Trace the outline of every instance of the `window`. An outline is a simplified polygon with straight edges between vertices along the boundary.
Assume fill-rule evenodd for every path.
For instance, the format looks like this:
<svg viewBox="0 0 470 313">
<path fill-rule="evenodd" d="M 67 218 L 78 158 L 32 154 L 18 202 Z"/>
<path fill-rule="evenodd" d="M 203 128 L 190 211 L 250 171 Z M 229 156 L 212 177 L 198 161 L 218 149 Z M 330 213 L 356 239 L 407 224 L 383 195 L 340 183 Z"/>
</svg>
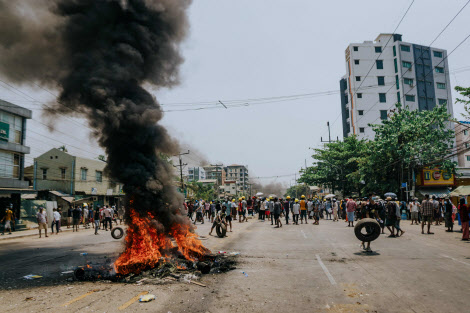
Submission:
<svg viewBox="0 0 470 313">
<path fill-rule="evenodd" d="M 362 93 L 357 93 L 357 98 L 362 98 Z"/>
<path fill-rule="evenodd" d="M 357 81 L 361 81 L 361 77 L 360 76 L 356 76 L 355 79 Z"/>
<path fill-rule="evenodd" d="M 382 103 L 386 103 L 386 94 L 384 93 L 379 93 L 379 102 Z"/>
<path fill-rule="evenodd" d="M 435 72 L 438 73 L 444 73 L 444 68 L 442 67 L 435 67 Z"/>
<path fill-rule="evenodd" d="M 401 51 L 408 52 L 410 52 L 410 46 L 405 45 L 401 45 L 400 47 Z"/>
<path fill-rule="evenodd" d="M 20 155 L 18 154 L 14 154 L 13 171 L 13 178 L 20 178 Z"/>
<path fill-rule="evenodd" d="M 358 110 L 358 115 L 362 116 L 364 113 L 364 111 L 362 110 Z"/>
<path fill-rule="evenodd" d="M 364 133 L 365 132 L 365 128 L 361 127 L 362 128 L 359 128 L 360 133 Z"/>
<path fill-rule="evenodd" d="M 379 76 L 377 77 L 378 83 L 379 86 L 383 86 L 385 85 L 384 76 Z"/>
<path fill-rule="evenodd" d="M 354 46 L 353 49 L 353 51 L 358 51 L 358 47 L 356 46 Z"/>
<path fill-rule="evenodd" d="M 464 130 L 463 134 L 464 132 L 464 135 L 468 135 L 468 130 Z"/>
<path fill-rule="evenodd" d="M 434 58 L 435 57 L 442 58 L 443 57 L 443 53 L 438 51 L 433 51 Z"/>
<path fill-rule="evenodd" d="M 382 47 L 378 46 L 375 47 L 375 52 L 377 53 L 381 53 L 382 51 Z"/>
<path fill-rule="evenodd" d="M 401 99 L 400 92 L 397 92 L 397 103 L 400 103 L 401 101 Z"/>
<path fill-rule="evenodd" d="M 380 110 L 380 116 L 381 120 L 387 120 L 388 116 L 387 115 L 387 110 Z"/>
<path fill-rule="evenodd" d="M 467 157 L 466 155 L 466 160 L 469 161 L 470 161 L 470 155 L 468 155 Z"/>
<path fill-rule="evenodd" d="M 87 179 L 87 169 L 85 168 L 81 168 L 81 179 L 82 181 L 86 181 Z"/>
<path fill-rule="evenodd" d="M 437 88 L 440 89 L 446 89 L 446 84 L 444 83 L 437 83 Z"/>
<path fill-rule="evenodd" d="M 408 78 L 404 78 L 404 84 L 406 84 L 412 86 L 413 86 L 413 79 Z"/>
<path fill-rule="evenodd" d="M 22 136 L 22 132 L 17 130 L 15 130 L 14 133 L 15 138 L 14 139 L 14 143 L 16 143 L 21 144 Z"/>
<path fill-rule="evenodd" d="M 410 68 L 412 67 L 411 62 L 403 61 L 402 62 L 402 66 L 405 68 Z"/>
<path fill-rule="evenodd" d="M 394 59 L 394 63 L 395 73 L 398 73 L 398 70 L 397 59 Z"/>
<path fill-rule="evenodd" d="M 60 170 L 61 172 L 61 179 L 64 180 L 66 179 L 66 170 L 65 168 L 61 168 Z"/>
<path fill-rule="evenodd" d="M 344 96 L 344 100 L 346 104 L 349 103 L 348 97 L 349 96 L 345 94 Z"/>
<path fill-rule="evenodd" d="M 470 147 L 470 144 L 469 143 L 465 143 L 465 148 L 469 149 L 468 148 Z"/>
<path fill-rule="evenodd" d="M 357 65 L 361 64 L 360 63 L 360 60 L 356 60 L 358 59 L 354 60 L 354 64 Z"/>
<path fill-rule="evenodd" d="M 395 78 L 396 78 L 396 88 L 398 91 L 399 87 L 399 79 L 397 74 Z"/>
<path fill-rule="evenodd" d="M 102 172 L 100 171 L 96 171 L 96 182 L 102 182 Z"/>
<path fill-rule="evenodd" d="M 396 57 L 396 46 L 393 46 L 393 56 Z"/>
<path fill-rule="evenodd" d="M 45 169 L 42 169 L 42 178 L 43 180 L 47 180 L 47 171 L 49 170 Z"/>
<path fill-rule="evenodd" d="M 383 60 L 376 60 L 376 68 L 379 69 L 383 69 Z"/>
<path fill-rule="evenodd" d="M 447 103 L 447 99 L 438 99 L 439 106 L 440 105 L 448 104 Z"/>
<path fill-rule="evenodd" d="M 413 95 L 405 95 L 405 97 L 406 101 L 413 102 L 415 102 L 415 96 Z"/>
</svg>

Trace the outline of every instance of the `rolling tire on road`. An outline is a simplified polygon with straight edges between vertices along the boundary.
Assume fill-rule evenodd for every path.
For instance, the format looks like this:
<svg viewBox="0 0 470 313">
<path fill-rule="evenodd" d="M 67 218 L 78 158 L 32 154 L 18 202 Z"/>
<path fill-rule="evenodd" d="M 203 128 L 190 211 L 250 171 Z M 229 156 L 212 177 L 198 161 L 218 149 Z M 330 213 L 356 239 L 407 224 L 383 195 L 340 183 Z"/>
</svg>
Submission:
<svg viewBox="0 0 470 313">
<path fill-rule="evenodd" d="M 121 239 L 124 235 L 124 230 L 120 227 L 114 227 L 111 231 L 111 236 L 115 239 Z"/>
<path fill-rule="evenodd" d="M 361 241 L 366 242 L 370 242 L 375 240 L 380 236 L 381 230 L 380 224 L 374 219 L 370 218 L 365 218 L 359 221 L 358 221 L 354 228 L 354 231 L 357 238 Z M 361 232 L 365 227 L 365 233 Z"/>
<path fill-rule="evenodd" d="M 225 225 L 221 223 L 222 224 L 217 225 L 216 228 L 216 232 L 219 238 L 224 238 L 226 236 L 226 232 L 227 230 Z"/>
</svg>

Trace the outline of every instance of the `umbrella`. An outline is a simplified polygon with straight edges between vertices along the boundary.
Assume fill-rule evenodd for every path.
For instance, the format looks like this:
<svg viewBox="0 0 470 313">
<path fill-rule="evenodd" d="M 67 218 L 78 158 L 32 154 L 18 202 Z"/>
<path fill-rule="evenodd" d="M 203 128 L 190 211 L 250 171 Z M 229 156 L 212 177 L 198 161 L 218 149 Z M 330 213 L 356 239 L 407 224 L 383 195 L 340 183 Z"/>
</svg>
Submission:
<svg viewBox="0 0 470 313">
<path fill-rule="evenodd" d="M 259 193 L 256 193 L 257 198 L 258 197 L 263 195 L 263 193 L 261 192 L 257 192 Z"/>
<path fill-rule="evenodd" d="M 329 194 L 324 197 L 327 199 L 337 197 L 333 194 Z"/>
<path fill-rule="evenodd" d="M 388 197 L 397 198 L 397 195 L 395 193 L 389 192 L 387 193 L 383 196 Z"/>
</svg>

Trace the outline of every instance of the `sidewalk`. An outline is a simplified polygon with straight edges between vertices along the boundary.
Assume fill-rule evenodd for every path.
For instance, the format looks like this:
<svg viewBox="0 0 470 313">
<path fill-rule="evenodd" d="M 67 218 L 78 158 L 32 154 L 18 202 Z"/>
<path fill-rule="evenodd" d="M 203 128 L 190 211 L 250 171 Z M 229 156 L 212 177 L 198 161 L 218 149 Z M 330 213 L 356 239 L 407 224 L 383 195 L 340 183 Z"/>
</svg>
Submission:
<svg viewBox="0 0 470 313">
<path fill-rule="evenodd" d="M 16 239 L 26 237 L 39 236 L 39 232 L 37 228 L 35 229 L 11 232 L 13 233 L 10 236 L 6 231 L 4 235 L 0 235 L 0 241 L 5 240 L 12 239 Z M 72 231 L 72 228 L 67 228 L 66 226 L 60 229 L 62 230 L 60 231 L 65 232 Z M 52 229 L 48 228 L 48 236 L 51 235 L 51 230 Z M 79 230 L 84 229 L 82 225 Z M 44 236 L 44 231 L 42 231 L 42 236 Z"/>
</svg>

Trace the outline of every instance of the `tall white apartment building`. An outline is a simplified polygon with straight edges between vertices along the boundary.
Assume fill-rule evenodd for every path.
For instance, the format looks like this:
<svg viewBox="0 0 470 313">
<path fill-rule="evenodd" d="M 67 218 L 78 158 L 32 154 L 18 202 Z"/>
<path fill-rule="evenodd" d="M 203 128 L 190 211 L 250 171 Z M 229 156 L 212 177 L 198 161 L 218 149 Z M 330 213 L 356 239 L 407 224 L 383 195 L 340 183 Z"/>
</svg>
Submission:
<svg viewBox="0 0 470 313">
<path fill-rule="evenodd" d="M 360 138 L 373 139 L 375 134 L 369 124 L 379 124 L 383 120 L 387 119 L 390 112 L 398 102 L 412 110 L 431 110 L 437 105 L 446 105 L 449 113 L 453 115 L 449 71 L 446 50 L 401 41 L 403 36 L 399 34 L 380 34 L 375 41 L 366 41 L 362 43 L 350 43 L 345 52 L 346 68 L 346 74 L 340 81 L 342 117 L 343 127 L 343 136 L 356 135 Z"/>
</svg>

